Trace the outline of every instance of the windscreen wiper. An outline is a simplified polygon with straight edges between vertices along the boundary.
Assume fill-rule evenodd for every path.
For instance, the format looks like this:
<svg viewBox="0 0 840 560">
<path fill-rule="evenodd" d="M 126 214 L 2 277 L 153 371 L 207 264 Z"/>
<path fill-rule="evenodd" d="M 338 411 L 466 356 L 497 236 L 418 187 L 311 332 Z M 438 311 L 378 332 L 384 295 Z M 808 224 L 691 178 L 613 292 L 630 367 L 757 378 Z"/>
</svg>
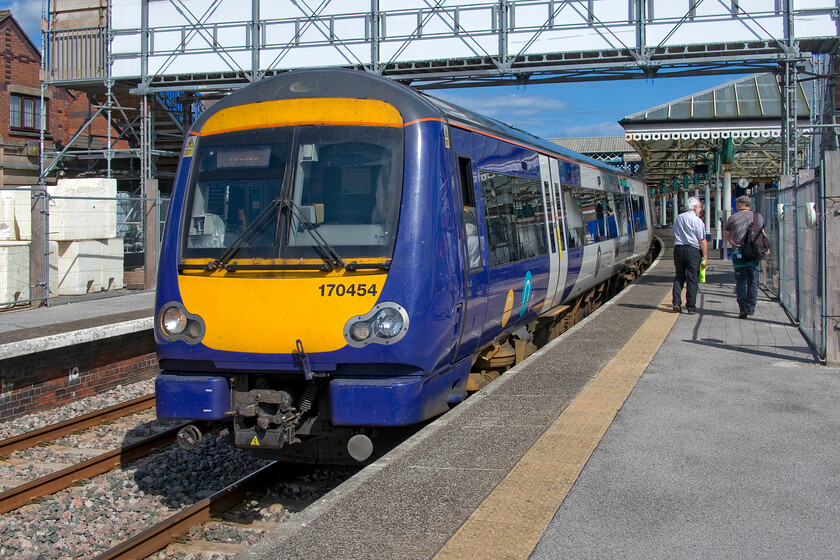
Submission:
<svg viewBox="0 0 840 560">
<path fill-rule="evenodd" d="M 392 261 L 389 259 L 384 262 L 378 263 L 358 263 L 357 261 L 353 261 L 347 264 L 345 268 L 349 271 L 366 270 L 389 270 Z"/>
<path fill-rule="evenodd" d="M 205 269 L 212 272 L 221 269 L 228 269 L 227 265 L 233 257 L 255 234 L 268 220 L 274 210 L 282 204 L 282 200 L 279 196 L 270 202 L 268 206 L 259 214 L 251 224 L 247 227 L 236 237 L 228 248 L 217 258 L 213 261 L 205 265 Z"/>
<path fill-rule="evenodd" d="M 281 206 L 288 208 L 298 219 L 315 242 L 320 251 L 318 251 L 323 260 L 331 267 L 333 271 L 339 268 L 346 269 L 347 265 L 331 245 L 325 240 L 316 227 L 300 209 L 298 205 L 290 198 L 281 202 Z"/>
</svg>

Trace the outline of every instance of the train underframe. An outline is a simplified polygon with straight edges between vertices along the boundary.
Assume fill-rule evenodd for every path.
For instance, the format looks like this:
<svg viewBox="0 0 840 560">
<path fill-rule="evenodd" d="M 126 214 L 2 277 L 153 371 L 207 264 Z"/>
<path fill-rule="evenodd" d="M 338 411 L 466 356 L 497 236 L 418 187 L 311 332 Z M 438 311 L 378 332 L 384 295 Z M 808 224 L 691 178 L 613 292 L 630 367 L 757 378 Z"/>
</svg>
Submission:
<svg viewBox="0 0 840 560">
<path fill-rule="evenodd" d="M 618 274 L 579 295 L 556 310 L 552 316 L 541 317 L 536 321 L 515 331 L 504 339 L 482 349 L 477 355 L 468 381 L 467 390 L 471 392 L 479 390 L 497 378 L 507 370 L 525 359 L 596 310 L 603 304 L 635 281 L 652 263 L 659 251 L 658 241 L 655 241 L 650 250 L 640 261 L 626 267 Z"/>
</svg>

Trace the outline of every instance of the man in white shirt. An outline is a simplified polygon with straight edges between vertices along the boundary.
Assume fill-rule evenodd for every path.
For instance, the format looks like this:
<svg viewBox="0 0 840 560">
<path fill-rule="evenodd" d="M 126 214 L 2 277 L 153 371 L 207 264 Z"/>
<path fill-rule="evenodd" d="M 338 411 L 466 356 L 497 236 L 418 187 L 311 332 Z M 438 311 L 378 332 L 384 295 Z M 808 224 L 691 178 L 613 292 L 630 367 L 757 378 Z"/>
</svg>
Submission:
<svg viewBox="0 0 840 560">
<path fill-rule="evenodd" d="M 692 197 L 687 200 L 686 211 L 677 216 L 672 228 L 675 243 L 674 250 L 675 276 L 672 293 L 673 310 L 681 313 L 683 288 L 686 287 L 686 299 L 685 304 L 687 312 L 691 314 L 696 313 L 696 299 L 699 283 L 699 275 L 700 267 L 705 265 L 707 254 L 707 247 L 705 225 L 703 220 L 699 216 L 702 210 L 702 204 L 698 198 Z"/>
</svg>

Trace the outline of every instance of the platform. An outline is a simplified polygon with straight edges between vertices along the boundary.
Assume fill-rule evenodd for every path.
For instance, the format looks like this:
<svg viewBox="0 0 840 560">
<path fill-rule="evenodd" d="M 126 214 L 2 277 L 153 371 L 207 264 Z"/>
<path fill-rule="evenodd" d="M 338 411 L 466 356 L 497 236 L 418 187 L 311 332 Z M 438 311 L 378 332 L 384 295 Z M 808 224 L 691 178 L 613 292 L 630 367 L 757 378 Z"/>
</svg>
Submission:
<svg viewBox="0 0 840 560">
<path fill-rule="evenodd" d="M 75 298 L 66 303 L 62 303 L 62 298 L 55 298 L 50 307 L 32 308 L 16 308 L 0 311 L 0 358 L 18 356 L 60 346 L 67 346 L 98 338 L 127 334 L 151 329 L 154 310 L 155 291 L 122 291 L 104 293 L 82 299 Z"/>
<path fill-rule="evenodd" d="M 159 372 L 153 333 L 154 292 L 121 291 L 91 294 L 83 298 L 72 298 L 73 303 L 60 303 L 70 298 L 54 298 L 50 307 L 6 309 L 0 312 L 0 422 L 72 403 L 76 399 L 97 395 L 119 386 L 147 380 Z"/>
<path fill-rule="evenodd" d="M 761 293 L 754 317 L 739 320 L 731 263 L 710 259 L 706 285 L 701 285 L 697 315 L 671 312 L 672 251 L 668 248 L 641 280 L 556 340 L 423 430 L 240 555 L 236 559 L 486 559 L 633 558 L 832 557 L 840 548 L 840 510 L 836 504 L 840 474 L 840 369 L 821 366 L 778 302 Z"/>
</svg>

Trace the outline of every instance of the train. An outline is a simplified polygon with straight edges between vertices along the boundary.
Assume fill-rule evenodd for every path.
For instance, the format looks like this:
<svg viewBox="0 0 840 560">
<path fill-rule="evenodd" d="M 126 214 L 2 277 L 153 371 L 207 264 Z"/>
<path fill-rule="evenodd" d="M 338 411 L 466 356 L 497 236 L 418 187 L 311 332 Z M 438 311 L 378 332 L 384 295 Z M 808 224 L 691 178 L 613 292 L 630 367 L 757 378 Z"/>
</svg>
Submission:
<svg viewBox="0 0 840 560">
<path fill-rule="evenodd" d="M 178 434 L 182 447 L 195 447 L 203 436 L 197 422 L 219 426 L 235 446 L 265 457 L 315 462 L 363 462 L 375 456 L 388 435 L 439 416 L 572 325 L 634 279 L 650 264 L 653 235 L 649 195 L 642 181 L 623 170 L 583 156 L 525 132 L 369 72 L 349 69 L 314 69 L 281 73 L 234 91 L 205 110 L 187 133 L 177 170 L 161 244 L 156 295 L 155 338 L 161 373 L 154 379 L 158 418 L 194 421 Z"/>
</svg>

